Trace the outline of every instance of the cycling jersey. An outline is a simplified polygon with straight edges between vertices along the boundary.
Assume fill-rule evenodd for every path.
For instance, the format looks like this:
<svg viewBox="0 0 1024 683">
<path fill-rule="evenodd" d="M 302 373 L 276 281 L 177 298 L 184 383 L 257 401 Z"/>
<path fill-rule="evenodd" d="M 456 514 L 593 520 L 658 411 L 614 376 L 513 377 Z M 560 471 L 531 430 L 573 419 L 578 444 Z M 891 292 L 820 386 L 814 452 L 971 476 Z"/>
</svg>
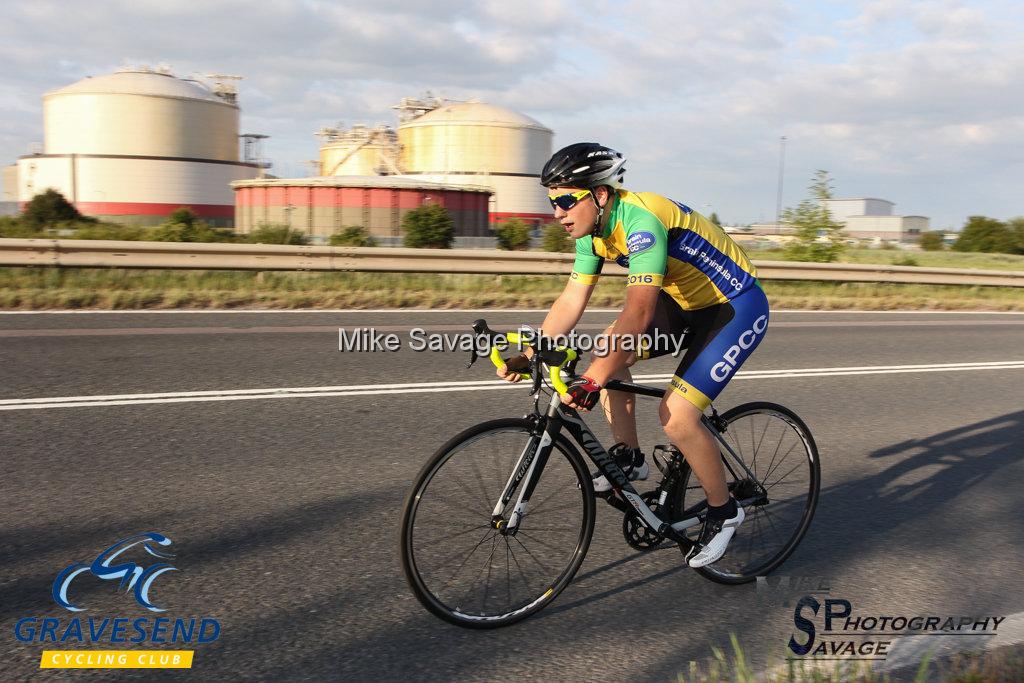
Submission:
<svg viewBox="0 0 1024 683">
<path fill-rule="evenodd" d="M 576 256 L 571 278 L 584 284 L 595 284 L 605 259 L 612 259 L 629 270 L 626 286 L 643 285 L 659 286 L 685 310 L 699 309 L 729 301 L 757 285 L 756 270 L 739 246 L 718 226 L 685 205 L 653 193 L 637 193 L 618 189 L 603 236 L 576 239 Z"/>
</svg>

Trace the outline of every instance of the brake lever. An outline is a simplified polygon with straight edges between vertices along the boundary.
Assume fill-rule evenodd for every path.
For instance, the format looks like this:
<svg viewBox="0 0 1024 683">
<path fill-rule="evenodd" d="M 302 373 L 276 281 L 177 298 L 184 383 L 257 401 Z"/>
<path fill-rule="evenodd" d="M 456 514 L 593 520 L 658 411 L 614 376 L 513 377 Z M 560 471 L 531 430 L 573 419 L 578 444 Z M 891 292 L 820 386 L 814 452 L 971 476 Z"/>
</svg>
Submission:
<svg viewBox="0 0 1024 683">
<path fill-rule="evenodd" d="M 532 362 L 532 370 L 531 374 L 532 384 L 531 394 L 537 394 L 540 388 L 542 379 L 541 375 L 540 356 L 539 352 L 535 352 L 531 362 Z"/>
</svg>

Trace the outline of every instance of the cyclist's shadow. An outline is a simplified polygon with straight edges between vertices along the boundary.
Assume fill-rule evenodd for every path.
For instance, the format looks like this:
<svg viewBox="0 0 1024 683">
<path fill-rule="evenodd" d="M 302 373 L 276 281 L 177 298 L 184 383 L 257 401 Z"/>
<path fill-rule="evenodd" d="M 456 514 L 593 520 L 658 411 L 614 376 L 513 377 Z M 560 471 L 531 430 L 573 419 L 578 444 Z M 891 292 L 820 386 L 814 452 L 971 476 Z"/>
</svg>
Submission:
<svg viewBox="0 0 1024 683">
<path fill-rule="evenodd" d="M 826 557 L 830 565 L 843 555 L 860 555 L 873 535 L 864 531 L 874 528 L 882 530 L 875 538 L 874 545 L 888 545 L 892 540 L 887 536 L 900 526 L 927 516 L 934 532 L 926 539 L 912 538 L 907 547 L 913 547 L 915 542 L 925 542 L 931 547 L 942 540 L 943 526 L 949 519 L 937 513 L 970 489 L 1009 466 L 1024 460 L 1024 411 L 1018 411 L 919 439 L 910 439 L 870 452 L 868 458 L 874 460 L 899 458 L 885 469 L 869 476 L 849 480 L 822 490 L 816 517 L 805 542 L 812 541 L 807 548 L 798 548 L 795 556 L 813 557 L 807 550 L 827 542 Z M 1008 514 L 1000 517 L 999 524 L 1009 533 L 1024 534 L 1024 525 L 1016 511 L 1013 496 L 1002 501 Z M 850 539 L 859 539 L 858 543 L 835 544 L 830 541 L 837 536 Z M 978 514 L 960 505 L 957 514 Z M 957 529 L 950 528 L 948 538 L 960 537 Z M 1015 531 L 1006 525 L 1017 525 Z"/>
</svg>

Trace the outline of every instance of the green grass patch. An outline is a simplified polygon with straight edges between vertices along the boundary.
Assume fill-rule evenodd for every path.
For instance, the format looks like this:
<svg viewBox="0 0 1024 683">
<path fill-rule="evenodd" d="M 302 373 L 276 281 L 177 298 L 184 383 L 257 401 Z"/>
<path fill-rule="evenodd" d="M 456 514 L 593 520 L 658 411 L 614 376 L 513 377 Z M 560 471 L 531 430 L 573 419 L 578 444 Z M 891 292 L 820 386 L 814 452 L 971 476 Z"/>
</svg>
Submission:
<svg viewBox="0 0 1024 683">
<path fill-rule="evenodd" d="M 564 287 L 565 279 L 557 276 L 283 272 L 134 270 L 130 269 L 0 268 L 0 308 L 11 310 L 81 309 L 278 308 L 384 308 L 549 307 Z M 945 286 L 906 284 L 766 281 L 765 288 L 773 308 L 890 310 L 897 309 L 935 309 L 1024 310 L 1024 288 Z M 624 303 L 625 293 L 622 278 L 605 277 L 598 285 L 590 302 L 593 307 L 618 307 Z"/>
<path fill-rule="evenodd" d="M 944 251 L 913 251 L 890 249 L 861 249 L 845 249 L 839 256 L 838 263 L 892 265 L 914 265 L 922 267 L 961 268 L 993 270 L 1024 271 L 1024 255 Z M 788 261 L 784 250 L 778 249 L 751 250 L 746 253 L 754 260 L 767 260 Z"/>
</svg>

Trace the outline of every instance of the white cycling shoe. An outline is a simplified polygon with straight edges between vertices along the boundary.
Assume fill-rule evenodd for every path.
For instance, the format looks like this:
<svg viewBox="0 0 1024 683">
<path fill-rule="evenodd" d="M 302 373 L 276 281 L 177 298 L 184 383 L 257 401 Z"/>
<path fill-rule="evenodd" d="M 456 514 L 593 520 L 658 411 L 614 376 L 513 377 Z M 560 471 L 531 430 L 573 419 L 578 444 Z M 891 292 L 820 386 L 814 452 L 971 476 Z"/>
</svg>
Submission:
<svg viewBox="0 0 1024 683">
<path fill-rule="evenodd" d="M 629 481 L 644 480 L 648 478 L 650 471 L 649 465 L 645 462 L 637 466 L 632 466 L 624 467 L 623 470 L 626 474 Z M 595 493 L 605 492 L 611 490 L 612 486 L 605 476 L 601 475 L 593 479 L 593 486 Z"/>
<path fill-rule="evenodd" d="M 725 553 L 738 527 L 745 519 L 743 508 L 737 505 L 737 513 L 734 517 L 723 520 L 714 520 L 706 518 L 698 541 L 688 559 L 688 565 L 692 568 L 700 568 L 718 561 Z"/>
</svg>

